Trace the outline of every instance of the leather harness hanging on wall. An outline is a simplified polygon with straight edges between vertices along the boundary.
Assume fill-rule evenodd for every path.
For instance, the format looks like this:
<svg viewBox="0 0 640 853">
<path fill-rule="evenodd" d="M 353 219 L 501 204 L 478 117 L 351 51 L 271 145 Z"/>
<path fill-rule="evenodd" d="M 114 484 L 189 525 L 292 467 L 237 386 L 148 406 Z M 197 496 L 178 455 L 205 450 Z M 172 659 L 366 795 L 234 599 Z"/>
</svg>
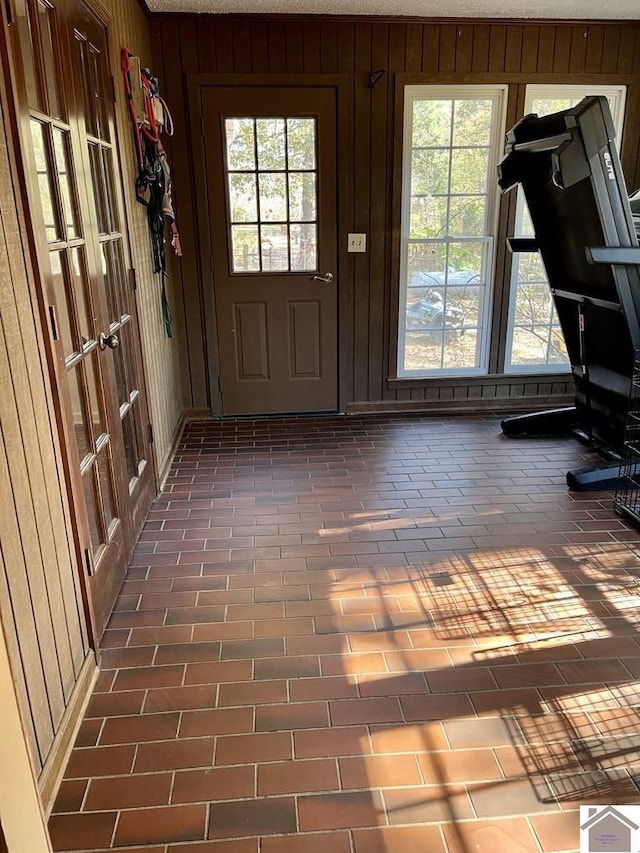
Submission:
<svg viewBox="0 0 640 853">
<path fill-rule="evenodd" d="M 169 136 L 173 135 L 174 129 L 173 120 L 165 102 L 160 95 L 158 78 L 154 77 L 149 69 L 142 67 L 139 58 L 124 47 L 121 53 L 121 66 L 134 134 L 138 172 L 135 183 L 136 199 L 146 207 L 152 250 L 154 272 L 162 277 L 162 307 L 167 337 L 173 337 L 171 313 L 166 295 L 165 281 L 167 277 L 164 232 L 165 219 L 168 223 L 171 233 L 171 245 L 176 256 L 182 257 L 182 250 L 173 207 L 171 177 L 167 156 L 159 136 L 163 131 Z"/>
</svg>

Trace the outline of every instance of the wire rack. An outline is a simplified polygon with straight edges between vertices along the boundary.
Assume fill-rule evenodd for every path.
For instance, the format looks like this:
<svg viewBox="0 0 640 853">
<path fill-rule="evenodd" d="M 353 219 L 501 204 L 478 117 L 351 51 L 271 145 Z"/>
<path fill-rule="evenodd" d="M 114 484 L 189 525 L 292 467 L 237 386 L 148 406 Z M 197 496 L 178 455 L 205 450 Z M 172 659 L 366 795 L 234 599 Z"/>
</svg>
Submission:
<svg viewBox="0 0 640 853">
<path fill-rule="evenodd" d="M 627 517 L 635 524 L 640 526 L 640 352 L 636 352 L 630 392 L 629 406 L 626 423 L 623 453 L 621 458 L 619 474 L 614 500 L 614 505 L 617 512 Z"/>
</svg>

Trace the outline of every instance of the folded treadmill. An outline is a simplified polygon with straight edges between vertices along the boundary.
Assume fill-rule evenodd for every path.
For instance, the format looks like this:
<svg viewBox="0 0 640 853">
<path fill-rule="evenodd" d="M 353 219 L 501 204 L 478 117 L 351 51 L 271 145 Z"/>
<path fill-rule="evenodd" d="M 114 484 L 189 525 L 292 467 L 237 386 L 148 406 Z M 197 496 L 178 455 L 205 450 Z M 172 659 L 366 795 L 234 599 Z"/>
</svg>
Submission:
<svg viewBox="0 0 640 853">
<path fill-rule="evenodd" d="M 498 167 L 500 188 L 505 193 L 520 183 L 523 189 L 536 235 L 531 239 L 509 238 L 509 247 L 513 252 L 540 251 L 568 351 L 575 388 L 575 406 L 509 418 L 501 424 L 505 436 L 545 435 L 571 432 L 609 460 L 609 464 L 566 474 L 570 488 L 578 490 L 614 487 L 623 441 L 635 352 L 640 346 L 640 249 L 615 143 L 615 133 L 606 97 L 591 95 L 572 108 L 548 116 L 527 115 L 507 133 L 506 152 Z"/>
</svg>

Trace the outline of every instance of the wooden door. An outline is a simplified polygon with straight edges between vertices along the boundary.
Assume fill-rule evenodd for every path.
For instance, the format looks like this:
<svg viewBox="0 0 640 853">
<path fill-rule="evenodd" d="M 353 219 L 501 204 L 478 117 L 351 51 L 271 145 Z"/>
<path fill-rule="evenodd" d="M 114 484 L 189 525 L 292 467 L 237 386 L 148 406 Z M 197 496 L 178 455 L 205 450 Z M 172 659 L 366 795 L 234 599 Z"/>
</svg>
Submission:
<svg viewBox="0 0 640 853">
<path fill-rule="evenodd" d="M 38 259 L 46 287 L 45 299 L 55 349 L 57 381 L 73 499 L 94 635 L 99 640 L 123 580 L 128 558 L 153 495 L 154 483 L 146 430 L 145 404 L 139 373 L 138 331 L 124 236 L 124 220 L 119 190 L 113 113 L 105 26 L 78 0 L 23 0 L 19 22 L 19 44 L 24 74 L 25 125 L 30 143 L 25 145 L 30 174 L 28 179 L 38 247 Z"/>
<path fill-rule="evenodd" d="M 328 87 L 202 87 L 203 128 L 220 369 L 223 415 L 279 412 L 335 411 L 337 407 L 337 281 L 336 90 Z"/>
</svg>

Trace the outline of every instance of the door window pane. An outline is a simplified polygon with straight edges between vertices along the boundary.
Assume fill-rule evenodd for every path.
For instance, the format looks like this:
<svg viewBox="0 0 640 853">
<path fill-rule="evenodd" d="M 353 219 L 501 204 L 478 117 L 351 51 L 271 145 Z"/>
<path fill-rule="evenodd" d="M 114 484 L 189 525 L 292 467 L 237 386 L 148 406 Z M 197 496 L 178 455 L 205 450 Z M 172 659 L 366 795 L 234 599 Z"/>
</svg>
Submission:
<svg viewBox="0 0 640 853">
<path fill-rule="evenodd" d="M 76 247 L 67 250 L 67 254 L 71 287 L 74 293 L 76 310 L 77 328 L 79 335 L 79 344 L 83 346 L 93 339 L 93 326 L 87 294 L 88 281 L 84 257 L 84 248 Z"/>
<path fill-rule="evenodd" d="M 316 228 L 315 224 L 290 224 L 290 247 L 291 269 L 297 271 L 312 271 L 316 269 L 317 249 L 317 245 Z"/>
<path fill-rule="evenodd" d="M 67 144 L 68 133 L 54 127 L 53 132 L 53 141 L 58 185 L 62 207 L 63 219 L 67 240 L 72 239 L 78 236 L 75 200 L 72 194 L 71 179 L 69 172 L 69 154 Z"/>
<path fill-rule="evenodd" d="M 39 22 L 44 70 L 44 79 L 46 84 L 48 97 L 48 114 L 57 118 L 63 118 L 64 113 L 60 96 L 61 91 L 59 65 L 57 55 L 57 48 L 59 41 L 57 30 L 55 9 L 42 0 L 38 0 L 37 6 L 38 10 Z"/>
<path fill-rule="evenodd" d="M 488 345 L 488 312 L 493 262 L 493 240 L 497 210 L 495 173 L 502 135 L 501 124 L 506 88 L 475 86 L 406 86 L 403 179 L 403 210 L 401 254 L 401 309 L 399 318 L 398 375 L 468 375 L 486 372 Z"/>
<path fill-rule="evenodd" d="M 35 56 L 34 41 L 35 35 L 27 5 L 26 0 L 15 0 L 15 5 L 16 22 L 25 81 L 27 100 L 28 106 L 44 112 L 44 102 L 38 81 L 38 73 Z"/>
<path fill-rule="evenodd" d="M 242 170 L 254 170 L 256 166 L 255 155 L 255 133 L 254 120 L 250 118 L 228 118 L 225 122 L 227 149 L 227 166 L 229 171 Z"/>
<path fill-rule="evenodd" d="M 99 437 L 107 432 L 102 411 L 99 378 L 99 369 L 97 361 L 98 355 L 96 350 L 92 354 L 84 360 L 84 364 L 88 395 L 88 402 L 91 422 L 93 427 L 94 445 L 94 450 Z"/>
<path fill-rule="evenodd" d="M 259 169 L 264 170 L 275 169 L 286 170 L 286 158 L 285 123 L 283 119 L 256 119 L 258 163 Z"/>
<path fill-rule="evenodd" d="M 38 186 L 43 214 L 46 237 L 49 242 L 56 241 L 61 237 L 56 214 L 51 177 L 51 173 L 44 126 L 36 120 L 32 120 L 30 125 Z"/>
<path fill-rule="evenodd" d="M 287 139 L 288 169 L 293 170 L 301 169 L 310 170 L 316 170 L 316 131 L 315 118 L 288 118 L 287 123 Z"/>
<path fill-rule="evenodd" d="M 315 170 L 316 156 L 316 120 L 312 118 L 270 118 L 225 118 L 228 203 L 231 251 L 232 273 L 314 271 L 317 267 L 317 178 Z M 308 223 L 305 228 L 291 223 Z"/>
<path fill-rule="evenodd" d="M 505 372 L 556 372 L 569 366 L 567 351 L 542 261 L 538 253 L 513 253 Z M 601 94 L 608 97 L 617 134 L 616 141 L 619 146 L 622 133 L 625 93 L 625 86 L 583 86 L 541 85 L 526 87 L 524 113 L 543 115 L 563 110 L 575 105 L 585 96 Z M 515 236 L 522 237 L 534 236 L 524 194 L 519 186 L 517 198 Z"/>
<path fill-rule="evenodd" d="M 114 495 L 113 482 L 111 472 L 111 446 L 109 442 L 101 451 L 98 457 L 97 466 L 105 529 L 108 532 L 110 525 L 116 516 Z"/>
<path fill-rule="evenodd" d="M 105 541 L 100 520 L 98 491 L 95 476 L 96 476 L 95 465 L 92 465 L 83 477 L 83 483 L 85 500 L 92 548 L 95 554 Z"/>
<path fill-rule="evenodd" d="M 73 318 L 73 308 L 67 280 L 65 274 L 63 252 L 51 252 L 49 256 L 53 290 L 55 297 L 55 305 L 58 337 L 61 341 L 64 356 L 68 357 L 80 348 L 76 343 L 76 337 L 73 331 L 75 324 Z"/>
<path fill-rule="evenodd" d="M 93 452 L 93 444 L 91 434 L 86 415 L 85 396 L 81 366 L 77 366 L 67 373 L 68 384 L 72 416 L 79 460 L 81 462 Z"/>
<path fill-rule="evenodd" d="M 135 420 L 135 415 L 138 407 L 136 405 L 129 408 L 122 419 L 122 425 L 128 474 L 130 479 L 136 478 L 139 473 L 139 466 L 140 456 L 138 446 L 138 439 Z"/>
<path fill-rule="evenodd" d="M 97 143 L 89 142 L 88 147 L 94 198 L 99 234 L 105 234 L 110 232 L 108 217 L 106 191 L 100 145 Z"/>
<path fill-rule="evenodd" d="M 258 272 L 260 268 L 259 243 L 259 233 L 257 225 L 244 226 L 232 225 L 232 260 L 234 272 Z"/>
</svg>

